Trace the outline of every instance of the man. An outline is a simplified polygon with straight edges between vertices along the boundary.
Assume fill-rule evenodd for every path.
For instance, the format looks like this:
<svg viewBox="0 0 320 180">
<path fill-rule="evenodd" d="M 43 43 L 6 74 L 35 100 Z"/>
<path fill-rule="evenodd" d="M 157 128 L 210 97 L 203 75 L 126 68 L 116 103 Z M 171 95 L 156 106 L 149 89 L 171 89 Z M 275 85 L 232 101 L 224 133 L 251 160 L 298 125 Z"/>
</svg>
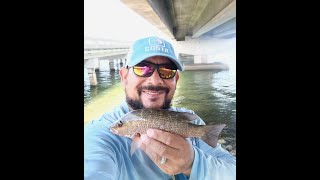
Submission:
<svg viewBox="0 0 320 180">
<path fill-rule="evenodd" d="M 213 148 L 200 139 L 196 138 L 184 138 L 178 135 L 155 129 L 149 129 L 146 134 L 129 138 L 116 135 L 109 131 L 109 127 L 123 115 L 133 110 L 142 108 L 167 109 L 174 111 L 195 113 L 191 110 L 184 108 L 179 108 L 171 107 L 171 101 L 173 97 L 179 77 L 179 70 L 182 71 L 183 67 L 180 61 L 176 58 L 174 50 L 170 43 L 158 37 L 148 37 L 135 41 L 129 53 L 126 66 L 120 69 L 121 81 L 126 93 L 126 101 L 115 108 L 113 112 L 106 113 L 98 120 L 93 120 L 86 125 L 84 131 L 84 175 L 86 180 L 114 179 L 127 180 L 137 180 L 146 179 L 159 180 L 178 179 L 207 180 L 211 179 L 222 180 L 236 179 L 236 158 L 227 151 L 223 149 L 219 143 Z M 132 140 L 141 145 L 131 157 L 130 151 Z M 199 117 L 194 123 L 203 125 L 204 121 Z"/>
</svg>

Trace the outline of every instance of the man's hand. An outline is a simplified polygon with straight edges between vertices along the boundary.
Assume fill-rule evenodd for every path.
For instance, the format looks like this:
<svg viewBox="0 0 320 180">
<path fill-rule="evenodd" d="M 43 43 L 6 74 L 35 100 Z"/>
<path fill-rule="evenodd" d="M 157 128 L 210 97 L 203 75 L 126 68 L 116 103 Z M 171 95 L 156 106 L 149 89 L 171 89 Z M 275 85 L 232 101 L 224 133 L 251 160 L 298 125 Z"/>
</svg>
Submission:
<svg viewBox="0 0 320 180">
<path fill-rule="evenodd" d="M 139 137 L 137 136 L 133 137 L 133 141 L 139 144 L 141 149 L 145 152 L 158 167 L 164 172 L 171 175 L 182 173 L 188 176 L 190 175 L 193 162 L 194 158 L 194 151 L 191 144 L 184 138 L 178 135 L 155 129 L 148 129 L 147 134 L 143 134 Z M 164 157 L 167 159 L 164 164 L 160 164 L 161 158 Z"/>
</svg>

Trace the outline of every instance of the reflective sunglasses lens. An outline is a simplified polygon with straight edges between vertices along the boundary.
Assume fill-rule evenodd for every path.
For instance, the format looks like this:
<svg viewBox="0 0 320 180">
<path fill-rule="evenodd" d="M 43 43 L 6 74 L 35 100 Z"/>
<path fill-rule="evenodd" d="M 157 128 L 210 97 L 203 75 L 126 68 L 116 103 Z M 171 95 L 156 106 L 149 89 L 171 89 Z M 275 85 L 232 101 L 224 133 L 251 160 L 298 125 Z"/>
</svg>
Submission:
<svg viewBox="0 0 320 180">
<path fill-rule="evenodd" d="M 174 77 L 175 75 L 177 70 L 170 69 L 162 67 L 160 68 L 159 69 L 159 76 L 164 79 L 169 79 Z"/>
<path fill-rule="evenodd" d="M 142 77 L 146 77 L 151 76 L 154 70 L 155 69 L 151 67 L 146 65 L 142 66 L 138 65 L 140 66 L 133 66 L 133 70 L 135 74 Z"/>
</svg>

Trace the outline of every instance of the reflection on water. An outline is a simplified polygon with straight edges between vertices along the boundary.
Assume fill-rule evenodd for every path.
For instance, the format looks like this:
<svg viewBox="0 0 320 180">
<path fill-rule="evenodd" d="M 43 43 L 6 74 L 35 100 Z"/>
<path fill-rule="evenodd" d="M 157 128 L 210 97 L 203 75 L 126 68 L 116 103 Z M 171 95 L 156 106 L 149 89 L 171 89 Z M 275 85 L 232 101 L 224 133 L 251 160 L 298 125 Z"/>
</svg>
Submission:
<svg viewBox="0 0 320 180">
<path fill-rule="evenodd" d="M 84 97 L 85 99 L 90 97 L 90 82 L 88 72 L 86 68 L 84 68 Z"/>
<path fill-rule="evenodd" d="M 223 123 L 227 124 L 221 134 L 223 141 L 219 142 L 229 151 L 233 150 L 235 155 L 236 143 L 235 141 L 236 137 L 236 81 L 235 72 L 229 71 L 215 71 L 211 70 L 209 71 L 186 71 L 180 72 L 180 78 L 177 85 L 177 89 L 172 104 L 176 107 L 185 107 L 194 111 L 208 124 L 219 123 Z M 92 87 L 88 94 L 88 86 L 85 85 L 84 91 L 85 117 L 91 118 L 84 121 L 87 121 L 96 118 L 107 110 L 110 110 L 124 100 L 124 92 L 120 84 L 119 70 L 115 71 L 106 71 L 96 72 L 98 82 L 98 86 Z M 86 116 L 86 114 L 90 114 L 90 116 Z"/>
<path fill-rule="evenodd" d="M 209 124 L 212 123 L 229 123 L 235 121 L 236 99 L 235 79 L 231 78 L 228 71 L 222 71 L 218 72 L 212 71 L 185 71 L 181 73 L 180 78 L 174 100 L 173 105 L 179 107 L 187 107 L 193 110 Z"/>
</svg>

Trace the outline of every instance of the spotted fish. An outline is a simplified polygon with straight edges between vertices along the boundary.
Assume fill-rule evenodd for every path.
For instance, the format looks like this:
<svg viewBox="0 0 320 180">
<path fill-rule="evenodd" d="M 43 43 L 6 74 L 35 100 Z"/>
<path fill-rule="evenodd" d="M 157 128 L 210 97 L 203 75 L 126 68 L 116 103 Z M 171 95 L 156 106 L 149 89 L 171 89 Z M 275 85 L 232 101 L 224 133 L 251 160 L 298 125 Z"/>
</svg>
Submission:
<svg viewBox="0 0 320 180">
<path fill-rule="evenodd" d="M 185 138 L 192 137 L 198 137 L 214 148 L 217 144 L 220 133 L 225 126 L 225 124 L 201 125 L 196 125 L 191 122 L 199 117 L 194 114 L 187 112 L 179 112 L 167 110 L 149 109 L 138 109 L 140 110 L 135 110 L 128 113 L 123 116 L 110 126 L 110 131 L 120 136 L 132 137 L 137 133 L 141 134 L 145 134 L 149 128 L 161 130 L 179 135 Z"/>
</svg>

